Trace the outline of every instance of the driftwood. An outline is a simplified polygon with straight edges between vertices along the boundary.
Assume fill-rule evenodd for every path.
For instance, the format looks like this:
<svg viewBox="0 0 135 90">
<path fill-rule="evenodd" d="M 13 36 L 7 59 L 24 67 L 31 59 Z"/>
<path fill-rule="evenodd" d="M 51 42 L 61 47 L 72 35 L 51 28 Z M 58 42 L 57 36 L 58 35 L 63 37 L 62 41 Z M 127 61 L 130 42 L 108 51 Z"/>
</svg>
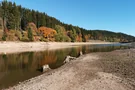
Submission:
<svg viewBox="0 0 135 90">
<path fill-rule="evenodd" d="M 75 60 L 76 58 L 77 57 L 67 56 L 65 60 L 64 59 L 64 63 L 67 63 L 71 61 L 71 60 Z"/>
</svg>

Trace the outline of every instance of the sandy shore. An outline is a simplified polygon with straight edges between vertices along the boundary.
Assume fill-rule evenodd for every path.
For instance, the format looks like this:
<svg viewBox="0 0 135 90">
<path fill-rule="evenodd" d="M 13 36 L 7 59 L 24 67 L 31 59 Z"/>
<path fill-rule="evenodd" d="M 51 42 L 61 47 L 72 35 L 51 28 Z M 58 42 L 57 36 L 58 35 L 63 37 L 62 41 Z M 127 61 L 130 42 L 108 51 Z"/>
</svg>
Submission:
<svg viewBox="0 0 135 90">
<path fill-rule="evenodd" d="M 97 41 L 93 42 L 80 42 L 76 43 L 78 42 L 73 43 L 67 42 L 69 43 L 63 42 L 0 42 L 0 53 L 5 53 L 3 54 L 10 53 L 20 52 L 33 51 L 40 51 L 48 49 L 50 50 L 64 48 L 68 48 L 74 46 L 80 45 L 95 44 L 110 44 L 110 42 L 106 42 Z"/>
<path fill-rule="evenodd" d="M 61 67 L 57 69 L 48 71 L 40 76 L 36 77 L 21 83 L 16 86 L 9 88 L 9 90 L 135 90 L 135 58 L 135 49 L 129 49 L 127 50 L 118 50 L 110 52 L 98 53 L 93 53 L 85 55 L 83 55 L 75 60 L 71 61 L 72 62 L 67 63 Z"/>
</svg>

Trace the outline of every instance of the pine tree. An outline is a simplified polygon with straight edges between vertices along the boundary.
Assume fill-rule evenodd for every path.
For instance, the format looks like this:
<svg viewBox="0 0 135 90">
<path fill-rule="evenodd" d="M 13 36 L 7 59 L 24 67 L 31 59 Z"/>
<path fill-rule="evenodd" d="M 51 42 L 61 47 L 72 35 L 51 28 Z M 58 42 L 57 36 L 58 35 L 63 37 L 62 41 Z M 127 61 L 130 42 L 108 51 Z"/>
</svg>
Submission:
<svg viewBox="0 0 135 90">
<path fill-rule="evenodd" d="M 32 13 L 32 21 L 34 24 L 38 24 L 37 23 L 36 13 L 33 9 L 31 15 Z"/>
<path fill-rule="evenodd" d="M 41 14 L 41 22 L 40 26 L 45 26 L 46 24 L 45 17 L 45 13 Z"/>
<path fill-rule="evenodd" d="M 8 10 L 7 6 L 8 8 L 8 2 L 7 1 L 3 1 L 2 3 L 2 7 L 3 11 L 2 15 L 3 27 L 4 33 L 6 33 L 7 27 L 7 20 Z"/>
<path fill-rule="evenodd" d="M 14 28 L 15 24 L 14 26 L 15 22 L 15 18 L 13 17 L 15 17 L 13 13 L 13 7 L 12 2 L 9 2 L 8 4 L 7 11 L 8 9 L 7 18 L 7 28 L 10 29 L 14 29 Z"/>
<path fill-rule="evenodd" d="M 3 25 L 2 14 L 3 12 L 2 7 L 0 2 L 0 27 L 3 31 Z"/>
</svg>

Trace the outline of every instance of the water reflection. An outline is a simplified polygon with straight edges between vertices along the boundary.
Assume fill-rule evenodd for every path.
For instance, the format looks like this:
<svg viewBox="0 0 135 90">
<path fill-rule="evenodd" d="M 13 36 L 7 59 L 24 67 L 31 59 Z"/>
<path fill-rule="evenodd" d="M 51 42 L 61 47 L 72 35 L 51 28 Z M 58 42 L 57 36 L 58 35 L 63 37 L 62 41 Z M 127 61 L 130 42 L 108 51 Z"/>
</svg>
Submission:
<svg viewBox="0 0 135 90">
<path fill-rule="evenodd" d="M 63 49 L 57 50 L 50 50 L 39 52 L 28 52 L 13 54 L 4 54 L 0 55 L 0 89 L 13 85 L 21 81 L 23 81 L 32 77 L 34 77 L 38 75 L 43 74 L 37 70 L 43 66 L 43 65 L 48 64 L 49 64 L 50 68 L 53 69 L 60 67 L 62 64 L 63 66 L 63 62 L 67 55 L 74 56 L 74 57 L 78 57 L 81 51 L 85 54 L 93 52 L 103 52 L 110 51 L 122 48 L 128 48 L 128 46 L 122 46 L 119 44 L 114 44 L 116 45 L 109 44 L 111 45 L 90 45 L 75 47 Z"/>
</svg>

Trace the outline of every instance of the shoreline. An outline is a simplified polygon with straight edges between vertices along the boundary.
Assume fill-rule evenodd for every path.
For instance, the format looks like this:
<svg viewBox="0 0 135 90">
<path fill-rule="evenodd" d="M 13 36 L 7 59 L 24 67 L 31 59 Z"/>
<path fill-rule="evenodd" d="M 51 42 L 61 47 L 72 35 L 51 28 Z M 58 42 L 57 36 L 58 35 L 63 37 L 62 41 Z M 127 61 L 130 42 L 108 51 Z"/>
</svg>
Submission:
<svg viewBox="0 0 135 90">
<path fill-rule="evenodd" d="M 65 48 L 69 48 L 74 46 L 85 45 L 101 44 L 115 44 L 115 41 L 114 43 L 110 42 L 106 42 L 99 41 L 95 42 L 73 42 L 75 43 L 69 42 L 0 42 L 0 54 L 4 54 L 13 53 L 22 52 L 33 51 L 37 51 L 52 50 Z"/>
<path fill-rule="evenodd" d="M 129 49 L 125 50 L 117 50 L 110 52 L 106 52 L 100 53 L 102 52 L 97 53 L 93 53 L 80 56 L 80 57 L 75 60 L 69 62 L 57 69 L 52 70 L 42 74 L 42 75 L 32 78 L 23 82 L 20 82 L 19 84 L 12 87 L 9 87 L 9 90 L 40 90 L 38 89 L 43 90 L 133 90 L 135 89 L 134 84 L 135 86 L 135 77 L 131 77 L 135 75 L 135 74 L 134 68 L 130 67 L 132 65 L 134 66 L 135 63 L 133 63 L 134 61 L 135 49 Z M 134 54 L 128 55 L 126 55 L 130 52 Z M 134 72 L 130 72 L 130 71 L 134 71 Z M 128 66 L 128 68 L 126 67 L 125 66 Z M 130 62 L 129 60 L 130 58 Z"/>
</svg>

